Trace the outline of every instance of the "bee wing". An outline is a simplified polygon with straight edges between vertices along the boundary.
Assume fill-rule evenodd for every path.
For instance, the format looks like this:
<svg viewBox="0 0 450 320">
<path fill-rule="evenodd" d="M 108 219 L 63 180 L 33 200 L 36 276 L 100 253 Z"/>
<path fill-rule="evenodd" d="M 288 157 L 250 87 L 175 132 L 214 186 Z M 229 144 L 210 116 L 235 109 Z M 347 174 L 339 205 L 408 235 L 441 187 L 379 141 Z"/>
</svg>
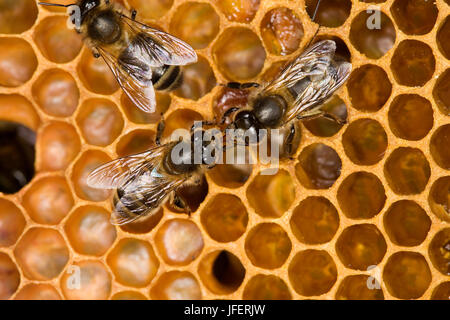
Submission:
<svg viewBox="0 0 450 320">
<path fill-rule="evenodd" d="M 193 48 L 183 41 L 169 34 L 146 25 L 131 19 L 125 15 L 121 14 L 125 23 L 135 36 L 134 51 L 139 53 L 148 57 L 148 64 L 151 66 L 156 67 L 164 65 L 184 65 L 196 62 L 197 60 L 197 54 Z"/>
<path fill-rule="evenodd" d="M 143 169 L 149 166 L 154 166 L 158 164 L 165 151 L 169 144 L 166 145 L 155 147 L 145 152 L 117 159 L 109 162 L 97 168 L 88 175 L 87 180 L 87 185 L 93 188 L 110 189 L 115 189 L 123 186 L 126 182 L 139 175 Z"/>
<path fill-rule="evenodd" d="M 144 69 L 136 65 L 128 64 L 123 62 L 103 48 L 101 47 L 96 47 L 99 53 L 114 75 L 120 86 L 133 103 L 142 110 L 149 113 L 155 112 L 156 106 L 155 94 L 152 81 L 152 73 L 151 68 Z"/>
<path fill-rule="evenodd" d="M 298 95 L 291 108 L 287 111 L 283 121 L 286 123 L 295 118 L 301 119 L 302 113 L 308 111 L 313 107 L 321 104 L 327 99 L 338 89 L 339 89 L 349 76 L 352 68 L 351 64 L 347 62 L 341 62 L 336 68 L 332 68 L 326 71 L 326 75 L 323 79 L 316 82 L 312 80 L 299 96 Z"/>
<path fill-rule="evenodd" d="M 336 45 L 334 41 L 330 40 L 325 40 L 316 43 L 309 47 L 300 55 L 288 64 L 273 81 L 264 86 L 263 91 L 267 93 L 274 92 L 280 89 L 294 86 L 299 81 L 308 76 L 322 73 L 328 66 L 335 53 Z"/>
<path fill-rule="evenodd" d="M 146 183 L 136 182 L 139 184 L 130 189 L 134 190 L 131 192 L 124 193 L 117 203 L 111 217 L 111 222 L 115 225 L 122 225 L 136 220 L 140 218 L 156 212 L 156 208 L 163 204 L 169 194 L 174 191 L 187 180 L 180 175 L 175 175 L 159 174 L 156 167 L 149 168 L 152 177 Z"/>
</svg>

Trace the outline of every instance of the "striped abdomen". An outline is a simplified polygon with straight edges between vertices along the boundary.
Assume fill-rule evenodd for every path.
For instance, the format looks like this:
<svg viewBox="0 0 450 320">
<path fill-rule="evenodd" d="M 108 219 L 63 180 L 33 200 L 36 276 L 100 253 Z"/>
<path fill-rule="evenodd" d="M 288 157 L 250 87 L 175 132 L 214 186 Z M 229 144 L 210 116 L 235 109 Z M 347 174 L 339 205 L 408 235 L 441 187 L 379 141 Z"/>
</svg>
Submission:
<svg viewBox="0 0 450 320">
<path fill-rule="evenodd" d="M 155 90 L 164 90 L 168 91 L 173 90 L 179 87 L 181 83 L 182 77 L 182 72 L 180 66 L 164 65 L 164 66 L 152 69 L 152 82 Z"/>
</svg>

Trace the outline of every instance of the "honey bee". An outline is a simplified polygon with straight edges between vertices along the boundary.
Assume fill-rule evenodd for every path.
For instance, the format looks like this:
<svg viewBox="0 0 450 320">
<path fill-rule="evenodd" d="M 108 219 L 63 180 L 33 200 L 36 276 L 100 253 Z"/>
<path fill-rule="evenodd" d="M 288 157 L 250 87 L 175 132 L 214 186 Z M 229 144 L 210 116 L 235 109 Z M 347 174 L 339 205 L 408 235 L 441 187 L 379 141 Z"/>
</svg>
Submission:
<svg viewBox="0 0 450 320">
<path fill-rule="evenodd" d="M 78 10 L 73 10 L 70 15 L 76 31 L 83 35 L 85 42 L 91 49 L 96 58 L 101 57 L 109 67 L 126 95 L 141 109 L 146 112 L 154 112 L 156 107 L 155 94 L 154 90 L 173 90 L 181 83 L 181 71 L 180 66 L 196 62 L 197 58 L 196 52 L 187 44 L 173 36 L 159 30 L 150 27 L 135 20 L 137 13 L 134 9 L 129 17 L 122 13 L 120 7 L 107 0 L 80 0 L 73 4 L 65 5 L 40 2 L 40 5 L 68 7 L 74 6 Z"/>
<path fill-rule="evenodd" d="M 276 78 L 270 82 L 260 85 L 256 83 L 241 83 L 231 82 L 226 85 L 231 88 L 242 89 L 254 88 L 248 97 L 248 104 L 242 108 L 230 108 L 224 113 L 221 123 L 225 123 L 228 117 L 232 117 L 228 129 L 241 129 L 256 138 L 252 141 L 258 143 L 264 138 L 259 134 L 259 129 L 280 129 L 286 132 L 284 140 L 280 142 L 284 148 L 284 156 L 290 156 L 295 151 L 292 146 L 298 130 L 298 121 L 312 119 L 318 117 L 325 117 L 341 123 L 346 123 L 337 117 L 322 110 L 323 103 L 346 81 L 350 74 L 352 67 L 351 63 L 335 59 L 336 43 L 331 40 L 323 40 L 308 47 L 302 54 L 286 65 Z M 248 140 L 238 142 L 247 144 L 253 143 Z"/>
<path fill-rule="evenodd" d="M 145 152 L 117 159 L 103 165 L 91 172 L 87 179 L 89 187 L 108 189 L 115 189 L 114 198 L 114 208 L 110 222 L 116 225 L 123 225 L 149 215 L 156 213 L 158 208 L 168 200 L 175 207 L 190 214 L 191 210 L 188 204 L 179 191 L 181 187 L 192 185 L 199 185 L 206 169 L 212 168 L 215 164 L 214 159 L 215 150 L 217 140 L 205 141 L 204 137 L 205 131 L 192 128 L 189 140 L 182 139 L 178 141 L 163 144 L 159 143 L 162 132 L 163 122 L 161 122 L 158 128 L 157 146 Z M 201 158 L 197 165 L 195 159 L 195 153 L 200 154 Z M 221 132 L 217 130 L 221 137 Z"/>
</svg>

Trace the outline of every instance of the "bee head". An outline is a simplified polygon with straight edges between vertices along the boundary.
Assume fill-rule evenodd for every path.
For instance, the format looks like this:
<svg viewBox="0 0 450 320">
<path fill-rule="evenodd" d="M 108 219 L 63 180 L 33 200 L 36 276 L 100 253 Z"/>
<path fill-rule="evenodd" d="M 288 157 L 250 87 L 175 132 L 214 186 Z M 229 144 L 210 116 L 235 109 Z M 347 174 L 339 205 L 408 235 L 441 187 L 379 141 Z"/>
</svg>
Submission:
<svg viewBox="0 0 450 320">
<path fill-rule="evenodd" d="M 244 110 L 239 112 L 235 115 L 234 120 L 231 126 L 232 129 L 238 130 L 241 132 L 237 132 L 237 143 L 243 143 L 239 140 L 244 140 L 245 144 L 248 145 L 250 141 L 254 141 L 259 142 L 261 137 L 259 130 L 264 128 L 253 112 L 248 110 Z"/>
</svg>

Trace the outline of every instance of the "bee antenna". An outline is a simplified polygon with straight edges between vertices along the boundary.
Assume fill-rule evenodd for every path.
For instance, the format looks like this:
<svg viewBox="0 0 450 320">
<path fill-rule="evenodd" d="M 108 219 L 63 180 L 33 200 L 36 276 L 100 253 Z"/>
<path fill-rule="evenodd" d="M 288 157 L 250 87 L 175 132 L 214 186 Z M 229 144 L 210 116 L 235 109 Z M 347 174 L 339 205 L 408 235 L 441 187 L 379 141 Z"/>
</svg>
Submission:
<svg viewBox="0 0 450 320">
<path fill-rule="evenodd" d="M 312 21 L 315 22 L 315 18 L 316 18 L 321 1 L 322 0 L 318 0 L 315 10 L 312 17 Z M 314 39 L 315 39 L 318 33 L 321 26 L 320 23 L 316 31 L 306 47 L 309 47 Z"/>
<path fill-rule="evenodd" d="M 40 2 L 37 4 L 45 6 L 50 6 L 65 7 L 69 7 L 75 4 L 70 4 L 66 5 L 62 4 L 49 3 L 45 2 Z"/>
</svg>

